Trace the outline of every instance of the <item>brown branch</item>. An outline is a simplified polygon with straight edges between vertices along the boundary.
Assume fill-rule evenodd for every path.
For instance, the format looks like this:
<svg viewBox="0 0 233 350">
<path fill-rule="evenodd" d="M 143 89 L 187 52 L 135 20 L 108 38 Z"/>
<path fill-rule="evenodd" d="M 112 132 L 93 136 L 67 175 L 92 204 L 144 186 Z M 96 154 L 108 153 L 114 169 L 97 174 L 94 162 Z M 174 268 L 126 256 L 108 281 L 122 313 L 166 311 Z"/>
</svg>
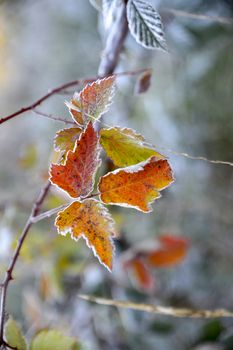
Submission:
<svg viewBox="0 0 233 350">
<path fill-rule="evenodd" d="M 26 107 L 24 107 L 9 115 L 2 118 L 0 118 L 0 124 L 2 124 L 7 121 L 14 118 L 19 116 L 29 111 L 34 111 L 36 107 L 37 107 L 52 96 L 59 93 L 68 87 L 77 86 L 75 85 L 91 83 L 97 79 L 98 79 L 98 76 L 94 78 L 84 79 L 75 80 L 61 85 L 51 90 L 45 95 L 40 98 L 30 105 Z M 132 76 L 140 74 L 147 71 L 152 69 L 145 68 L 144 69 L 140 69 L 132 71 L 127 71 L 114 74 L 116 77 L 127 76 Z M 112 74 L 107 73 L 109 74 L 104 74 L 107 76 Z M 114 67 L 113 71 L 114 70 L 115 66 Z"/>
<path fill-rule="evenodd" d="M 4 345 L 6 343 L 3 339 L 4 332 L 5 314 L 6 300 L 7 292 L 9 284 L 13 279 L 13 271 L 15 267 L 18 257 L 19 257 L 22 246 L 33 223 L 33 219 L 38 215 L 41 209 L 43 202 L 47 195 L 51 185 L 49 180 L 42 189 L 37 199 L 34 204 L 30 215 L 28 219 L 20 237 L 18 243 L 11 261 L 8 267 L 5 278 L 1 286 L 2 292 L 1 290 L 0 309 L 0 345 Z"/>
<path fill-rule="evenodd" d="M 183 308 L 179 308 L 162 306 L 149 304 L 136 303 L 129 301 L 125 301 L 109 299 L 102 298 L 89 295 L 79 295 L 79 298 L 96 303 L 102 305 L 113 306 L 128 309 L 132 309 L 151 313 L 182 318 L 212 318 L 229 317 L 233 317 L 233 312 L 224 309 L 210 310 L 199 310 Z"/>
<path fill-rule="evenodd" d="M 43 102 L 51 97 L 51 96 L 56 94 L 69 87 L 75 86 L 80 84 L 83 81 L 81 80 L 75 80 L 61 85 L 51 90 L 45 95 L 40 98 L 30 105 L 22 108 L 19 110 L 7 116 L 0 119 L 0 124 L 1 124 L 24 113 L 28 111 L 32 110 L 43 103 Z"/>
</svg>

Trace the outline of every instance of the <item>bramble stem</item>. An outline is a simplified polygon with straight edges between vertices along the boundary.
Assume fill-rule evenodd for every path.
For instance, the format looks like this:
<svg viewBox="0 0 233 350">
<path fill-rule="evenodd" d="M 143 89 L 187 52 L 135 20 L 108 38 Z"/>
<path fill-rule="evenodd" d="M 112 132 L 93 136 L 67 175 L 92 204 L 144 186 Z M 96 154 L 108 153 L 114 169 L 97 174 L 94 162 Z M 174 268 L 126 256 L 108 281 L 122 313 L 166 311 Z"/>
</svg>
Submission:
<svg viewBox="0 0 233 350">
<path fill-rule="evenodd" d="M 29 111 L 33 111 L 38 114 L 44 114 L 43 116 L 49 117 L 43 113 L 36 111 L 36 108 L 52 96 L 61 92 L 71 87 L 76 86 L 82 83 L 85 84 L 95 81 L 98 77 L 112 75 L 118 63 L 119 55 L 121 51 L 127 34 L 126 5 L 126 0 L 119 10 L 117 19 L 110 33 L 106 44 L 105 53 L 100 63 L 99 70 L 99 75 L 97 78 L 91 79 L 75 80 L 61 85 L 53 89 L 30 105 L 22 108 L 15 112 L 5 117 L 0 119 L 0 124 L 23 114 Z M 6 300 L 8 288 L 10 281 L 13 280 L 13 272 L 23 244 L 31 227 L 40 211 L 44 200 L 48 193 L 51 183 L 48 181 L 41 191 L 36 201 L 33 206 L 31 213 L 22 232 L 10 263 L 6 272 L 5 278 L 1 286 L 2 291 L 0 301 L 0 346 L 8 346 L 4 339 L 4 328 L 5 318 Z M 149 69 L 140 69 L 138 70 L 125 72 L 114 74 L 117 76 L 137 75 L 147 71 Z M 89 198 L 96 196 L 97 194 L 92 194 Z M 44 217 L 45 213 L 41 215 Z"/>
<path fill-rule="evenodd" d="M 98 76 L 94 78 L 84 79 L 75 80 L 61 85 L 53 89 L 30 105 L 26 107 L 24 107 L 9 115 L 0 119 L 0 124 L 2 124 L 7 121 L 14 118 L 19 116 L 29 111 L 35 111 L 35 108 L 42 104 L 45 101 L 51 97 L 56 94 L 58 94 L 68 87 L 78 86 L 77 85 L 90 83 L 94 81 L 100 77 Z M 148 69 L 142 68 L 144 69 L 140 69 L 131 71 L 127 71 L 114 74 L 116 77 L 137 75 L 145 72 L 152 69 Z M 116 68 L 112 66 L 112 72 Z M 109 74 L 105 74 L 105 76 L 111 75 L 113 74 L 107 73 Z"/>
<path fill-rule="evenodd" d="M 7 292 L 10 281 L 13 280 L 13 272 L 23 244 L 31 227 L 33 223 L 33 219 L 38 215 L 41 209 L 42 204 L 48 193 L 51 185 L 49 180 L 42 189 L 37 199 L 34 204 L 30 215 L 22 232 L 20 237 L 16 248 L 11 261 L 7 269 L 5 278 L 1 286 L 2 291 L 0 301 L 0 345 L 5 345 L 5 342 L 3 338 L 4 332 L 5 315 L 6 301 Z"/>
</svg>

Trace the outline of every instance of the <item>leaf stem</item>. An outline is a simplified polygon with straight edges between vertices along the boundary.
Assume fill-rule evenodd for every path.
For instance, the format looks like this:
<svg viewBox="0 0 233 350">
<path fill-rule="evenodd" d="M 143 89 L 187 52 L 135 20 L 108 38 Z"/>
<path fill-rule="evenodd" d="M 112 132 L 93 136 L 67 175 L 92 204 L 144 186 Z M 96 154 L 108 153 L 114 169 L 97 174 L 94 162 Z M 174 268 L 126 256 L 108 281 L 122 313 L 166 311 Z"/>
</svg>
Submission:
<svg viewBox="0 0 233 350">
<path fill-rule="evenodd" d="M 66 203 L 58 207 L 51 209 L 40 214 L 32 218 L 32 222 L 35 223 L 36 223 L 46 218 L 48 218 L 52 216 L 57 213 L 57 212 L 66 208 L 70 203 Z M 82 199 L 89 199 L 100 195 L 100 193 L 94 193 Z"/>
</svg>

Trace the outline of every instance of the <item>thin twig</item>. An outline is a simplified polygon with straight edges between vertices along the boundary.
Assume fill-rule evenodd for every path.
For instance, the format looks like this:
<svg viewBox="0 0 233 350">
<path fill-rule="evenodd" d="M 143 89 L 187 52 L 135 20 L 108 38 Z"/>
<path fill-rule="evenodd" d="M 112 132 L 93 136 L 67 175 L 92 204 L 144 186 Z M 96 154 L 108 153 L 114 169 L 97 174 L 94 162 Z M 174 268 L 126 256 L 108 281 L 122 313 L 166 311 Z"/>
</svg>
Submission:
<svg viewBox="0 0 233 350">
<path fill-rule="evenodd" d="M 28 106 L 24 107 L 17 111 L 7 116 L 0 119 L 0 124 L 1 124 L 24 113 L 28 111 L 32 110 L 36 107 L 40 105 L 46 100 L 52 96 L 56 94 L 66 88 L 78 85 L 83 81 L 80 80 L 75 80 L 61 85 L 51 90 L 46 94 L 39 99 L 35 101 L 35 102 Z"/>
<path fill-rule="evenodd" d="M 154 150 L 162 150 L 162 151 L 170 153 L 176 156 L 180 156 L 188 158 L 194 160 L 199 160 L 214 164 L 219 164 L 224 165 L 233 166 L 233 162 L 228 161 L 216 160 L 209 159 L 203 156 L 192 156 L 185 152 L 179 152 L 163 146 L 158 146 L 160 145 L 153 146 L 150 144 L 146 142 L 143 143 L 149 147 L 152 147 L 156 149 Z M 108 128 L 113 128 L 115 127 L 111 125 L 106 123 L 105 122 L 94 117 L 88 114 L 88 115 L 91 119 Z M 124 135 L 126 134 L 122 133 L 123 136 L 126 136 Z"/>
<path fill-rule="evenodd" d="M 46 218 L 48 218 L 54 215 L 59 211 L 63 210 L 64 209 L 69 205 L 67 204 L 65 204 L 60 206 L 44 212 L 38 215 L 31 220 L 33 221 L 31 222 L 36 223 Z"/>
<path fill-rule="evenodd" d="M 26 112 L 34 110 L 37 107 L 52 96 L 59 93 L 65 89 L 69 87 L 76 86 L 81 84 L 85 84 L 90 83 L 99 78 L 97 77 L 93 78 L 85 79 L 80 79 L 69 82 L 61 85 L 53 89 L 30 105 L 26 107 L 24 107 L 11 114 L 0 119 L 0 124 L 2 124 L 7 121 L 23 114 Z M 148 69 L 138 69 L 138 70 L 122 72 L 114 74 L 116 77 L 137 75 L 142 73 L 148 71 Z M 111 74 L 105 74 L 107 75 L 105 76 L 109 75 Z"/>
<path fill-rule="evenodd" d="M 197 20 L 207 20 L 216 22 L 224 24 L 232 25 L 233 23 L 233 18 L 231 17 L 227 17 L 215 16 L 200 14 L 196 13 L 192 13 L 180 10 L 168 8 L 162 8 L 161 11 L 164 12 L 173 14 L 175 16 L 189 18 Z"/>
<path fill-rule="evenodd" d="M 205 157 L 201 156 L 193 156 L 189 154 L 188 153 L 175 151 L 171 149 L 164 147 L 159 147 L 160 149 L 164 149 L 165 151 L 177 156 L 180 156 L 185 157 L 189 159 L 195 160 L 199 160 L 214 164 L 219 164 L 224 165 L 233 166 L 233 162 L 228 161 L 216 160 L 209 159 Z"/>
<path fill-rule="evenodd" d="M 1 287 L 2 289 L 1 297 L 0 302 L 0 345 L 4 345 L 6 343 L 3 339 L 4 327 L 5 319 L 5 315 L 6 299 L 8 287 L 11 280 L 13 280 L 13 271 L 20 253 L 22 246 L 27 235 L 33 223 L 33 218 L 37 216 L 41 209 L 43 202 L 47 195 L 51 185 L 52 184 L 48 181 L 42 189 L 37 199 L 34 204 L 30 215 L 28 219 L 20 237 L 16 248 L 11 261 L 6 272 L 6 275 Z"/>
<path fill-rule="evenodd" d="M 66 124 L 69 124 L 77 126 L 77 122 L 76 124 L 74 121 L 61 118 L 62 117 L 54 116 L 55 115 L 45 113 L 36 109 L 34 109 L 31 111 L 37 115 L 50 119 L 53 119 L 51 120 L 62 122 Z"/>
<path fill-rule="evenodd" d="M 82 295 L 78 295 L 79 298 L 96 303 L 97 304 L 109 306 L 114 306 L 127 309 L 132 309 L 156 314 L 176 317 L 189 318 L 212 318 L 229 317 L 233 317 L 233 312 L 224 309 L 208 310 L 199 310 L 184 308 L 180 308 L 152 305 L 153 304 L 136 303 L 129 301 L 125 301 L 109 299 L 102 298 L 89 295 L 85 295 L 81 294 Z"/>
</svg>

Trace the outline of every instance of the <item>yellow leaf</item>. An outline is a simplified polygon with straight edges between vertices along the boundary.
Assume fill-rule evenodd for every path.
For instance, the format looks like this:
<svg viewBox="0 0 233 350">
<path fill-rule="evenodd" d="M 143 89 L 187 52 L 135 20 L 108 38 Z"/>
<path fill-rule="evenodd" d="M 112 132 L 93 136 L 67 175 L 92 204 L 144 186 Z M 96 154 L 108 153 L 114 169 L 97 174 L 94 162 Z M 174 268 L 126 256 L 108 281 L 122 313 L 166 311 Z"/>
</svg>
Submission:
<svg viewBox="0 0 233 350">
<path fill-rule="evenodd" d="M 54 140 L 54 149 L 57 151 L 61 151 L 68 152 L 69 150 L 73 150 L 76 140 L 78 140 L 81 132 L 83 131 L 81 130 L 83 129 L 75 127 L 77 128 L 71 128 L 63 129 L 57 132 L 55 137 Z"/>
<path fill-rule="evenodd" d="M 98 201 L 92 199 L 88 199 L 81 202 L 77 201 L 73 203 L 64 210 L 58 213 L 55 223 L 59 233 L 65 235 L 69 232 L 74 240 L 78 240 L 81 236 L 85 239 L 87 244 L 93 251 L 101 263 L 110 270 L 112 269 L 113 251 L 113 244 L 111 236 L 115 236 L 113 221 L 110 216 L 106 208 Z"/>
<path fill-rule="evenodd" d="M 141 162 L 146 160 L 152 156 L 154 156 L 160 159 L 165 157 L 157 152 L 151 147 L 145 146 L 144 139 L 141 134 L 136 134 L 134 130 L 126 128 L 122 129 L 118 127 L 107 129 L 102 129 L 100 132 L 101 138 L 100 140 L 101 144 L 105 150 L 108 157 L 111 158 L 115 165 L 122 167 L 133 165 Z"/>
</svg>

